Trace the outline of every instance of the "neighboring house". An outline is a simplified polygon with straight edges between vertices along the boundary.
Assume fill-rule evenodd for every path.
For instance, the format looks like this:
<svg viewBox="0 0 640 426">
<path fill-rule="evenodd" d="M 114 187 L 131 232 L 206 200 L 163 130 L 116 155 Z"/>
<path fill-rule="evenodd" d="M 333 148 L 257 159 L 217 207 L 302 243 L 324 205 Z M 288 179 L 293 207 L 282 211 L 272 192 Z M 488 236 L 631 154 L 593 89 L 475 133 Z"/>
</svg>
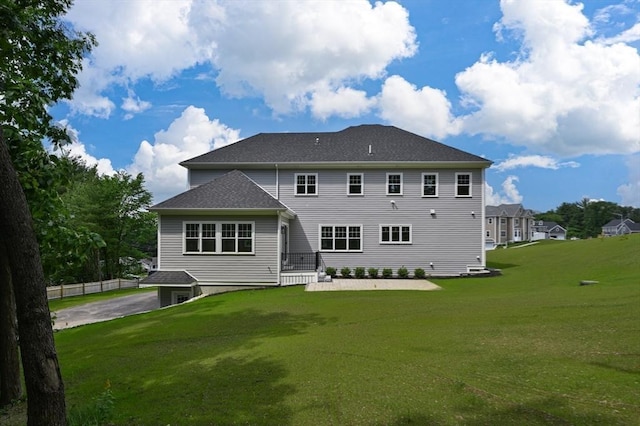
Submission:
<svg viewBox="0 0 640 426">
<path fill-rule="evenodd" d="M 157 257 L 151 257 L 153 258 L 149 258 L 141 259 L 139 262 L 141 266 L 146 272 L 151 273 L 156 271 L 157 269 Z"/>
<path fill-rule="evenodd" d="M 640 224 L 639 224 L 628 218 L 623 220 L 619 219 L 612 220 L 606 224 L 602 228 L 602 234 L 605 236 L 611 236 L 628 234 L 633 233 L 640 233 Z"/>
<path fill-rule="evenodd" d="M 485 233 L 485 237 L 487 244 L 487 248 L 491 245 L 502 245 L 515 242 L 531 241 L 533 234 L 533 211 L 526 209 L 520 204 L 502 204 L 498 206 L 486 206 L 485 211 L 486 228 Z"/>
<path fill-rule="evenodd" d="M 566 229 L 561 226 L 555 222 L 551 221 L 534 221 L 532 228 L 533 233 L 532 240 L 533 241 L 544 239 L 566 240 Z"/>
<path fill-rule="evenodd" d="M 362 125 L 335 132 L 309 133 L 262 133 L 180 163 L 188 170 L 190 189 L 151 208 L 158 216 L 158 270 L 142 282 L 148 285 L 158 285 L 161 304 L 165 305 L 203 293 L 210 294 L 234 289 L 299 284 L 318 281 L 318 273 L 327 267 L 342 268 L 392 268 L 394 273 L 404 265 L 412 274 L 415 268 L 423 268 L 429 275 L 447 276 L 464 274 L 484 269 L 484 198 L 485 170 L 492 163 L 488 160 L 391 126 Z"/>
</svg>

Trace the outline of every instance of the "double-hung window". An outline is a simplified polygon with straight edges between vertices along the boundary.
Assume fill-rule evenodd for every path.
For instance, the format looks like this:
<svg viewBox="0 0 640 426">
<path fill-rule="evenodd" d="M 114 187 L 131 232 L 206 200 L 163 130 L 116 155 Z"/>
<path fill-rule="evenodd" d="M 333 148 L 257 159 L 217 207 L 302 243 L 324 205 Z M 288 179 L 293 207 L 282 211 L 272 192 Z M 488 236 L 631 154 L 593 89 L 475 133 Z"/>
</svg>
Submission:
<svg viewBox="0 0 640 426">
<path fill-rule="evenodd" d="M 438 197 L 438 173 L 422 173 L 422 197 Z"/>
<path fill-rule="evenodd" d="M 364 195 L 363 180 L 363 174 L 359 174 L 349 173 L 347 176 L 347 195 Z"/>
<path fill-rule="evenodd" d="M 387 185 L 386 190 L 386 195 L 402 195 L 403 191 L 403 177 L 402 173 L 387 173 L 386 176 Z"/>
<path fill-rule="evenodd" d="M 362 225 L 320 225 L 320 251 L 362 252 Z"/>
<path fill-rule="evenodd" d="M 471 184 L 471 173 L 455 173 L 456 183 L 456 197 L 472 197 Z"/>
<path fill-rule="evenodd" d="M 380 244 L 412 244 L 412 234 L 411 225 L 380 225 Z"/>
<path fill-rule="evenodd" d="M 254 251 L 254 232 L 255 224 L 252 222 L 228 222 L 184 222 L 184 242 L 183 249 L 185 254 L 235 254 L 233 253 L 252 254 Z"/>
<path fill-rule="evenodd" d="M 314 196 L 318 194 L 317 174 L 295 174 L 295 195 L 309 195 Z"/>
</svg>

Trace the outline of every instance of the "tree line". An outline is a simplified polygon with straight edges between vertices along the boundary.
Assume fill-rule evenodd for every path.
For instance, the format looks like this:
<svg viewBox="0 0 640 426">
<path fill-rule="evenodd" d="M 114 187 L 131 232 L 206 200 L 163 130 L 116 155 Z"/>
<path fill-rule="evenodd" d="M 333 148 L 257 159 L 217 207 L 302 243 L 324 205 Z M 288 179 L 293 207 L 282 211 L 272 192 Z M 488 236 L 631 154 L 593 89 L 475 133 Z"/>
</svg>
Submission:
<svg viewBox="0 0 640 426">
<path fill-rule="evenodd" d="M 585 198 L 579 201 L 571 203 L 565 202 L 556 208 L 543 213 L 539 213 L 534 216 L 535 220 L 552 221 L 557 223 L 567 230 L 567 237 L 587 238 L 599 236 L 602 232 L 602 227 L 607 223 L 615 219 L 630 219 L 637 223 L 640 223 L 640 209 L 629 206 L 621 206 L 613 202 L 601 201 L 593 201 Z"/>
<path fill-rule="evenodd" d="M 121 171 L 112 176 L 100 175 L 95 167 L 89 167 L 77 158 L 49 156 L 52 166 L 56 171 L 55 185 L 49 188 L 51 200 L 51 212 L 32 207 L 39 205 L 38 201 L 28 197 L 40 248 L 45 278 L 50 285 L 81 282 L 90 282 L 142 273 L 140 259 L 155 256 L 157 233 L 156 215 L 147 211 L 152 199 L 150 192 L 144 188 L 144 175 L 133 176 Z"/>
</svg>

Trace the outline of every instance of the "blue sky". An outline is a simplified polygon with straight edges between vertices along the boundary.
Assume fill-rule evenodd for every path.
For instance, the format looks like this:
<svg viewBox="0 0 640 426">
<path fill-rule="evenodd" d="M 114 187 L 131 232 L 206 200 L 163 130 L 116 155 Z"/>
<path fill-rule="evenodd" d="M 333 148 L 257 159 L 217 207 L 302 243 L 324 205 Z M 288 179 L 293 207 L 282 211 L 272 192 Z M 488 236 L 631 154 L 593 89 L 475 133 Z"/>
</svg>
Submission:
<svg viewBox="0 0 640 426">
<path fill-rule="evenodd" d="M 156 203 L 187 189 L 186 171 L 176 163 L 260 132 L 336 131 L 352 125 L 376 123 L 393 125 L 490 159 L 495 163 L 487 172 L 486 203 L 523 203 L 526 207 L 543 212 L 587 197 L 640 208 L 640 0 L 567 2 L 560 0 L 413 0 L 393 2 L 343 1 L 261 1 L 131 0 L 123 1 L 77 0 L 65 18 L 77 29 L 94 33 L 99 43 L 85 62 L 73 100 L 52 107 L 53 117 L 67 127 L 75 142 L 66 149 L 107 175 L 118 170 L 143 174 Z"/>
</svg>

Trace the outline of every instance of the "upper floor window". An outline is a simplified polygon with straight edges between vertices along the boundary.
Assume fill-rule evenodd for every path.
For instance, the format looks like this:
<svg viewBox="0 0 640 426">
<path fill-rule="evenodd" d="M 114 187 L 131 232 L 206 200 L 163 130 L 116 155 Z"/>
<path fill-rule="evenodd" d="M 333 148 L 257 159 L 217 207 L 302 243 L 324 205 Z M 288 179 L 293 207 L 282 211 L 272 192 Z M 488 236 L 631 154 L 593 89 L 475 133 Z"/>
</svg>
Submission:
<svg viewBox="0 0 640 426">
<path fill-rule="evenodd" d="M 184 222 L 184 253 L 202 253 L 206 254 L 233 253 L 253 253 L 254 241 L 254 222 Z"/>
<path fill-rule="evenodd" d="M 493 224 L 493 218 L 488 218 L 488 224 L 491 224 L 489 225 Z"/>
<path fill-rule="evenodd" d="M 317 195 L 317 174 L 296 174 L 295 177 L 296 182 L 295 189 L 295 195 Z"/>
<path fill-rule="evenodd" d="M 386 195 L 402 195 L 403 176 L 402 173 L 386 173 L 387 184 L 387 188 Z"/>
<path fill-rule="evenodd" d="M 471 173 L 456 173 L 456 197 L 471 197 L 472 194 L 471 189 Z"/>
<path fill-rule="evenodd" d="M 520 224 L 520 220 L 519 218 L 515 218 L 514 221 L 515 226 L 519 226 Z"/>
<path fill-rule="evenodd" d="M 438 197 L 438 173 L 422 173 L 422 197 Z"/>
<path fill-rule="evenodd" d="M 505 224 L 507 223 L 507 219 L 505 218 L 500 218 L 500 222 L 501 224 Z"/>
<path fill-rule="evenodd" d="M 349 173 L 351 174 L 347 174 L 347 195 L 363 195 L 364 191 L 363 190 L 363 174 L 353 174 Z"/>
<path fill-rule="evenodd" d="M 362 225 L 320 225 L 320 251 L 335 251 L 358 252 L 362 252 Z"/>
<path fill-rule="evenodd" d="M 380 225 L 380 244 L 411 244 L 412 240 L 412 234 L 410 225 Z"/>
</svg>

